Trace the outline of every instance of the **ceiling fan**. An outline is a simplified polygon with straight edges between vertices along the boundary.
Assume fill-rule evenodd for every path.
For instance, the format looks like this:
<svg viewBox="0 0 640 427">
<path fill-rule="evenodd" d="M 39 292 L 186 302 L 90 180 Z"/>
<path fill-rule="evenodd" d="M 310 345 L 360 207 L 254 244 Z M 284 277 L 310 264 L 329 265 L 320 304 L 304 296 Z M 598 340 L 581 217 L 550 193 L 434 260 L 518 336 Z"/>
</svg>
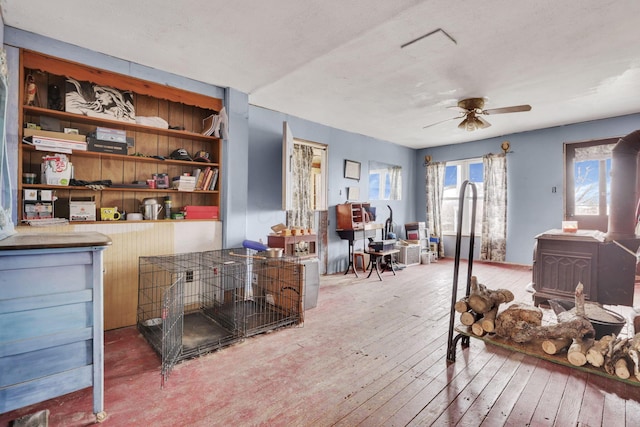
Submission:
<svg viewBox="0 0 640 427">
<path fill-rule="evenodd" d="M 457 127 L 468 131 L 472 131 L 489 127 L 491 124 L 480 116 L 487 115 L 491 115 L 518 112 L 531 111 L 531 105 L 522 105 L 498 108 L 484 110 L 485 98 L 468 98 L 459 101 L 456 107 L 462 110 L 459 116 L 451 118 L 425 126 L 424 128 L 431 127 L 451 120 L 464 119 Z"/>
</svg>

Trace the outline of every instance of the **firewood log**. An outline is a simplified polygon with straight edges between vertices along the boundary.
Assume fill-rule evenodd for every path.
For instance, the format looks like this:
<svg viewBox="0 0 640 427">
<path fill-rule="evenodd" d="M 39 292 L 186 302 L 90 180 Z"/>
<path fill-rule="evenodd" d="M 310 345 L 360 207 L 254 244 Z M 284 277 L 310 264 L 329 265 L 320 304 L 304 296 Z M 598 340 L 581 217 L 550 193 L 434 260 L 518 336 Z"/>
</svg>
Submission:
<svg viewBox="0 0 640 427">
<path fill-rule="evenodd" d="M 635 376 L 638 381 L 640 381 L 640 352 L 638 352 L 638 350 L 633 349 L 629 349 L 628 354 L 633 363 L 634 373 Z"/>
<path fill-rule="evenodd" d="M 468 312 L 470 309 L 468 305 L 468 299 L 469 298 L 465 297 L 456 302 L 454 306 L 455 311 L 459 313 L 461 313 Z"/>
<path fill-rule="evenodd" d="M 552 355 L 557 354 L 568 348 L 571 344 L 572 340 L 568 338 L 562 338 L 558 339 L 551 339 L 545 340 L 540 344 L 544 352 Z"/>
<path fill-rule="evenodd" d="M 635 377 L 640 381 L 640 332 L 636 332 L 629 345 L 628 354 L 633 363 L 634 373 Z"/>
<path fill-rule="evenodd" d="M 636 315 L 633 320 L 634 329 L 634 333 L 639 335 L 640 331 L 640 315 Z"/>
<path fill-rule="evenodd" d="M 498 314 L 495 321 L 495 333 L 502 337 L 512 339 L 514 335 L 518 334 L 520 331 L 541 325 L 543 315 L 540 308 L 526 304 L 514 303 Z"/>
<path fill-rule="evenodd" d="M 589 364 L 595 367 L 602 367 L 604 363 L 604 357 L 607 352 L 609 348 L 609 344 L 615 339 L 615 335 L 610 335 L 604 336 L 598 340 L 596 340 L 591 348 L 587 352 L 586 357 Z"/>
<path fill-rule="evenodd" d="M 614 366 L 614 371 L 616 375 L 620 378 L 624 379 L 628 379 L 630 376 L 630 371 L 629 371 L 626 359 L 627 358 L 621 357 L 616 362 Z"/>
<path fill-rule="evenodd" d="M 605 356 L 605 360 L 604 367 L 606 372 L 611 375 L 617 375 L 616 371 L 617 369 L 622 370 L 618 363 L 617 365 L 618 360 L 625 358 L 627 356 L 629 347 L 629 340 L 625 338 L 618 338 L 612 341 L 609 345 L 609 350 Z"/>
<path fill-rule="evenodd" d="M 514 300 L 514 296 L 512 292 L 506 289 L 490 290 L 484 285 L 477 282 L 477 277 L 472 275 L 470 283 L 470 294 L 468 298 L 468 304 L 471 309 L 477 313 L 484 314 L 500 304 L 510 302 Z"/>
<path fill-rule="evenodd" d="M 572 365 L 577 366 L 584 366 L 587 362 L 586 354 L 588 350 L 593 344 L 593 339 L 588 339 L 584 340 L 578 339 L 574 339 L 572 343 L 567 352 L 567 359 Z"/>
<path fill-rule="evenodd" d="M 512 338 L 515 342 L 524 343 L 536 339 L 540 340 L 564 338 L 577 339 L 589 338 L 595 336 L 595 332 L 592 325 L 589 320 L 582 317 L 577 317 L 572 320 L 553 325 L 543 326 L 536 326 L 526 325 L 520 330 L 513 333 Z"/>
<path fill-rule="evenodd" d="M 576 315 L 561 322 L 554 325 L 532 327 L 526 325 L 522 330 L 515 332 L 512 336 L 513 340 L 521 343 L 528 342 L 534 339 L 543 340 L 547 339 L 566 338 L 581 340 L 588 338 L 593 338 L 595 335 L 595 331 L 590 321 L 584 316 L 578 315 L 578 313 L 584 313 L 584 295 L 582 282 L 576 286 L 575 295 Z"/>
<path fill-rule="evenodd" d="M 495 331 L 495 321 L 498 310 L 497 306 L 490 311 L 485 313 L 483 317 L 481 318 L 480 323 L 483 330 L 488 333 L 491 333 Z"/>
<path fill-rule="evenodd" d="M 483 328 L 481 322 L 479 321 L 471 325 L 471 330 L 474 335 L 479 336 L 483 336 L 486 332 Z"/>
<path fill-rule="evenodd" d="M 469 311 L 461 313 L 460 317 L 460 321 L 462 324 L 466 326 L 470 326 L 476 322 L 481 318 L 481 315 L 479 315 L 471 311 Z"/>
</svg>

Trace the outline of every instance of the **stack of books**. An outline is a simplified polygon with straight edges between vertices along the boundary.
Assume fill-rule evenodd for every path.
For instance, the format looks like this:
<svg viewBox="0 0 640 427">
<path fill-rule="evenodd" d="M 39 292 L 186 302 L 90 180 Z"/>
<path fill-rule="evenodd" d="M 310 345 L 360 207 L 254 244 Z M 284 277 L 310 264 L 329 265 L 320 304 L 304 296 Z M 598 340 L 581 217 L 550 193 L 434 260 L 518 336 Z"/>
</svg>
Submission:
<svg viewBox="0 0 640 427">
<path fill-rule="evenodd" d="M 200 169 L 195 169 L 193 175 L 196 181 L 195 188 L 197 190 L 215 190 L 217 182 L 219 171 L 218 167 L 206 167 L 204 170 Z"/>
<path fill-rule="evenodd" d="M 189 191 L 191 192 L 195 190 L 196 181 L 194 176 L 187 176 L 183 175 L 178 177 L 173 178 L 172 183 L 172 188 L 179 191 Z"/>
</svg>

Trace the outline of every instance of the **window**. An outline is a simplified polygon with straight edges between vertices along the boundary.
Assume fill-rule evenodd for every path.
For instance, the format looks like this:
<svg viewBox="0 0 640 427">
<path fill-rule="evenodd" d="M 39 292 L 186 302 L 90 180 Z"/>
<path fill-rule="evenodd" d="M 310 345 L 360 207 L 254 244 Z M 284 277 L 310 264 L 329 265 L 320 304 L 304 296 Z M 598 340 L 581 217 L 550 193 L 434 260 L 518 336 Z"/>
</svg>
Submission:
<svg viewBox="0 0 640 427">
<path fill-rule="evenodd" d="M 565 220 L 571 220 L 578 221 L 578 228 L 585 229 L 607 231 L 610 202 L 611 180 L 611 150 L 618 140 L 616 137 L 602 140 L 565 144 Z"/>
<path fill-rule="evenodd" d="M 482 158 L 477 158 L 447 163 L 445 169 L 443 199 L 441 213 L 442 234 L 456 234 L 458 227 L 457 221 L 458 217 L 460 187 L 464 181 L 474 182 L 477 190 L 477 202 L 475 231 L 476 235 L 481 234 L 483 194 L 483 176 L 484 170 Z M 462 235 L 469 235 L 471 228 L 472 199 L 473 193 L 471 189 L 467 188 L 465 196 L 462 230 Z"/>
<path fill-rule="evenodd" d="M 373 161 L 369 161 L 369 200 L 401 200 L 402 188 L 402 167 Z"/>
</svg>

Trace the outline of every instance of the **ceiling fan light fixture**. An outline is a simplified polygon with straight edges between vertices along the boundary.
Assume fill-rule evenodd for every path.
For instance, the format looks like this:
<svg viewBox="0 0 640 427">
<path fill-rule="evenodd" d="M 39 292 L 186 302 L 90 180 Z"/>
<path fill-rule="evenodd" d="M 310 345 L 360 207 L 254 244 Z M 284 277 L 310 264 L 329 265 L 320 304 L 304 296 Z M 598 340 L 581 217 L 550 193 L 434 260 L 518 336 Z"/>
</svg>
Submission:
<svg viewBox="0 0 640 427">
<path fill-rule="evenodd" d="M 469 112 L 465 118 L 458 126 L 458 128 L 471 132 L 479 129 L 483 129 L 490 126 L 488 122 L 477 116 L 474 112 Z"/>
</svg>

